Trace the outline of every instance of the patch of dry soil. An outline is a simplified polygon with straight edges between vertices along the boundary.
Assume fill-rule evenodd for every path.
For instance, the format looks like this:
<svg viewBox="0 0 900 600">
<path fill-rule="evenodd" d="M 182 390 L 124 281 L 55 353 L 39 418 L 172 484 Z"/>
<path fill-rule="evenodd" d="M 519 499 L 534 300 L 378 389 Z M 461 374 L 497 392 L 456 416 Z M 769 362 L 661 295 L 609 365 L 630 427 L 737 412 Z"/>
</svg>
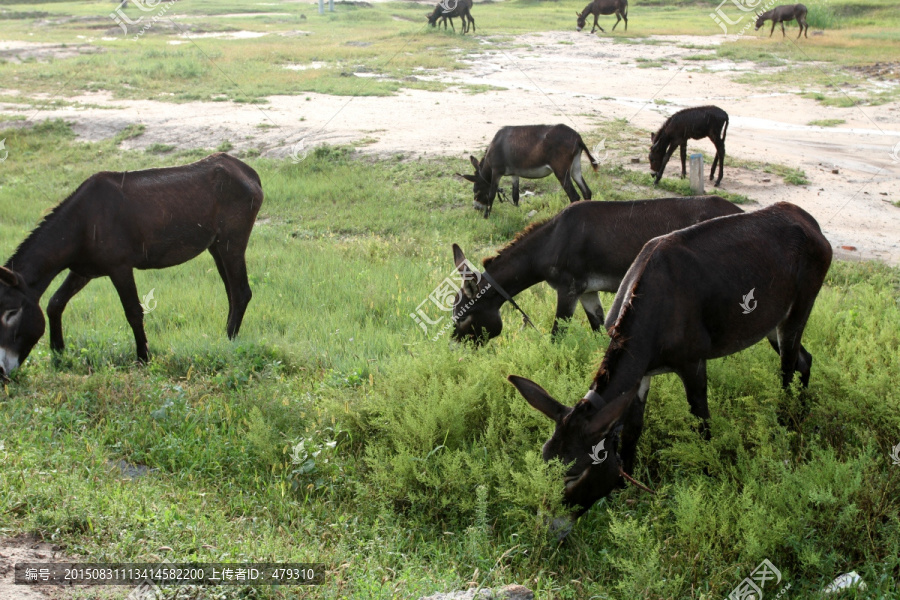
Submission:
<svg viewBox="0 0 900 600">
<path fill-rule="evenodd" d="M 483 52 L 465 57 L 469 67 L 449 73 L 423 71 L 417 78 L 441 80 L 453 87 L 441 92 L 405 89 L 393 97 L 337 97 L 312 93 L 270 97 L 267 105 L 245 105 L 226 102 L 194 102 L 184 104 L 115 100 L 107 93 L 65 98 L 76 105 L 39 112 L 35 118 L 64 118 L 74 123 L 74 131 L 85 140 L 109 138 L 130 124 L 141 123 L 147 128 L 142 136 L 123 142 L 123 147 L 144 148 L 152 144 L 168 144 L 181 148 L 214 147 L 227 140 L 239 151 L 254 147 L 265 156 L 286 157 L 322 143 L 363 144 L 362 151 L 381 154 L 480 156 L 497 129 L 504 125 L 563 122 L 586 134 L 590 147 L 601 141 L 589 133 L 601 121 L 620 117 L 645 130 L 655 130 L 670 113 L 690 105 L 717 104 L 731 115 L 725 146 L 730 157 L 781 164 L 807 172 L 808 186 L 785 185 L 780 177 L 727 168 L 722 189 L 750 196 L 762 206 L 785 200 L 800 205 L 816 217 L 840 258 L 877 258 L 900 265 L 900 208 L 892 203 L 900 202 L 900 106 L 896 103 L 858 108 L 829 107 L 799 96 L 733 82 L 734 73 L 757 68 L 741 62 L 685 60 L 689 55 L 710 53 L 683 45 L 712 46 L 732 38 L 725 36 L 655 36 L 650 44 L 615 43 L 611 38 L 567 31 L 519 36 L 500 45 L 482 37 Z M 638 169 L 648 169 L 645 148 L 639 165 L 630 164 L 634 154 L 610 151 L 604 160 Z M 0 113 L 35 114 L 28 106 L 0 103 Z M 819 119 L 844 119 L 844 125 L 826 128 L 805 125 Z M 713 148 L 707 140 L 689 143 L 689 152 L 702 149 L 712 156 Z M 465 90 L 475 84 L 502 88 L 476 94 Z M 663 62 L 660 68 L 636 68 L 641 61 Z M 677 155 L 668 165 L 667 176 L 678 174 Z M 378 74 L 358 73 L 361 85 Z M 15 148 L 9 148 L 9 160 L 15 160 Z M 469 191 L 460 185 L 461 196 Z"/>
</svg>

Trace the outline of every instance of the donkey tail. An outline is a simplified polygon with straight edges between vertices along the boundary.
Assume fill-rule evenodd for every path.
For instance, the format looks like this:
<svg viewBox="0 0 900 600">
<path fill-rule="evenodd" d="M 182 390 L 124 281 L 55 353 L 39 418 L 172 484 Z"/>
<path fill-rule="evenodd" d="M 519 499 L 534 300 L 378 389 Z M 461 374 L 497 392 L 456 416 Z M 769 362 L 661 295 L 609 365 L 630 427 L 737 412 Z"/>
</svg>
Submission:
<svg viewBox="0 0 900 600">
<path fill-rule="evenodd" d="M 594 172 L 597 172 L 599 163 L 596 160 L 591 154 L 588 148 L 584 143 L 583 139 L 579 135 L 579 144 L 581 149 L 587 156 L 591 164 L 591 166 Z"/>
<path fill-rule="evenodd" d="M 721 138 L 723 143 L 724 143 L 726 137 L 729 121 L 728 117 L 726 116 L 722 132 Z"/>
<path fill-rule="evenodd" d="M 623 16 L 627 18 L 628 14 L 628 0 L 623 0 Z"/>
</svg>

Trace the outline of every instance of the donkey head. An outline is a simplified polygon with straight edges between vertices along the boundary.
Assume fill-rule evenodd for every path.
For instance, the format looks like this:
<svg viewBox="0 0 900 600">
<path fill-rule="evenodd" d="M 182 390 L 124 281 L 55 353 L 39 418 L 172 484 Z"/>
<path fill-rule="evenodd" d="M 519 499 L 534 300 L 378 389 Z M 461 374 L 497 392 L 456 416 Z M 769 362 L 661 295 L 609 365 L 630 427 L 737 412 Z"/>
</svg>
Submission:
<svg viewBox="0 0 900 600">
<path fill-rule="evenodd" d="M 7 380 L 9 375 L 23 363 L 44 332 L 45 322 L 42 311 L 34 294 L 17 273 L 4 267 L 0 267 L 0 379 Z"/>
<path fill-rule="evenodd" d="M 455 299 L 453 309 L 453 319 L 455 324 L 453 338 L 459 341 L 474 341 L 477 345 L 500 334 L 503 326 L 500 311 L 502 301 L 498 301 L 499 295 L 485 296 L 490 284 L 482 280 L 481 273 L 474 269 L 458 245 L 453 244 L 454 263 L 462 278 L 462 286 Z"/>
<path fill-rule="evenodd" d="M 598 408 L 591 402 L 584 399 L 571 408 L 560 403 L 539 385 L 525 378 L 511 375 L 507 378 L 532 407 L 555 422 L 555 432 L 543 446 L 542 453 L 544 461 L 557 459 L 569 466 L 564 479 L 564 503 L 570 507 L 580 507 L 572 515 L 575 519 L 588 510 L 595 502 L 608 495 L 619 482 L 621 461 L 616 451 L 618 439 L 615 430 L 638 388 L 630 390 Z"/>
<path fill-rule="evenodd" d="M 576 27 L 576 31 L 579 32 L 584 28 L 586 23 L 586 18 L 589 11 L 585 10 L 584 13 L 580 13 L 576 12 L 577 20 Z"/>
<path fill-rule="evenodd" d="M 432 13 L 425 13 L 428 20 L 428 24 L 433 27 L 435 27 L 438 19 L 441 15 L 441 6 L 436 7 Z"/>
<path fill-rule="evenodd" d="M 660 135 L 651 133 L 651 142 L 652 142 L 649 155 L 649 160 L 651 172 L 655 175 L 661 167 L 665 149 L 661 143 Z"/>
<path fill-rule="evenodd" d="M 755 31 L 758 31 L 764 24 L 766 19 L 765 18 L 763 13 L 758 13 L 757 18 L 755 25 Z"/>
<path fill-rule="evenodd" d="M 479 162 L 475 157 L 470 155 L 470 161 L 475 170 L 475 175 L 466 175 L 457 173 L 458 176 L 473 183 L 473 190 L 475 206 L 476 209 L 485 209 L 488 205 L 488 196 L 491 183 L 482 176 L 482 168 L 484 160 Z"/>
</svg>

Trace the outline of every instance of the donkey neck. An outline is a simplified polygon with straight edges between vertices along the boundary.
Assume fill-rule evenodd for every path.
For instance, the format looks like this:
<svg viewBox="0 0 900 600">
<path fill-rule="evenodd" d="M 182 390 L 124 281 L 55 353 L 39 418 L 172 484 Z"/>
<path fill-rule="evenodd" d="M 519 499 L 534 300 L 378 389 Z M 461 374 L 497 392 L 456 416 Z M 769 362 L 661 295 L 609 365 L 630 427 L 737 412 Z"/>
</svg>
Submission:
<svg viewBox="0 0 900 600">
<path fill-rule="evenodd" d="M 525 246 L 502 251 L 484 268 L 510 296 L 515 296 L 524 290 L 546 279 L 544 275 L 539 268 L 539 262 Z"/>
<path fill-rule="evenodd" d="M 66 218 L 65 206 L 60 205 L 43 220 L 25 239 L 6 263 L 5 266 L 21 275 L 28 287 L 40 298 L 58 274 L 69 267 L 78 250 L 77 240 L 80 235 L 77 224 Z"/>
</svg>

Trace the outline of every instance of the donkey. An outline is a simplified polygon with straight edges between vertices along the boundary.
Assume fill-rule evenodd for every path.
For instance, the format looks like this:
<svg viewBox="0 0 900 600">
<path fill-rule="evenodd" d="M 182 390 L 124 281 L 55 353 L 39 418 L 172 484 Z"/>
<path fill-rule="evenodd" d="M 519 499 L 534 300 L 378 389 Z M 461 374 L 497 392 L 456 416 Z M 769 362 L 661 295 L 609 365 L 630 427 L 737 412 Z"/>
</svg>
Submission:
<svg viewBox="0 0 900 600">
<path fill-rule="evenodd" d="M 589 15 L 593 15 L 594 21 L 591 34 L 598 28 L 605 33 L 604 29 L 598 25 L 598 19 L 599 15 L 605 15 L 616 14 L 617 20 L 612 29 L 613 31 L 620 21 L 624 20 L 625 24 L 625 30 L 627 31 L 628 18 L 627 20 L 628 5 L 627 0 L 594 0 L 587 5 L 581 13 L 576 12 L 577 20 L 576 31 L 581 32 L 586 24 L 586 20 Z"/>
<path fill-rule="evenodd" d="M 483 260 L 484 272 L 475 278 L 479 283 L 466 276 L 469 263 L 460 247 L 453 244 L 454 262 L 467 284 L 457 294 L 454 305 L 454 339 L 461 341 L 468 340 L 481 343 L 500 334 L 503 326 L 500 309 L 507 300 L 503 293 L 511 297 L 544 280 L 557 292 L 557 306 L 552 332 L 556 335 L 561 320 L 571 319 L 580 301 L 593 331 L 599 331 L 605 319 L 598 292 L 615 292 L 629 267 L 645 243 L 652 238 L 713 218 L 743 212 L 739 207 L 716 195 L 685 198 L 669 198 L 621 202 L 576 202 L 548 220 L 530 226 L 495 256 Z"/>
<path fill-rule="evenodd" d="M 473 5 L 473 0 L 445 0 L 436 5 L 432 13 L 427 13 L 428 23 L 433 27 L 435 27 L 439 18 L 445 29 L 448 19 L 454 32 L 455 32 L 455 27 L 453 23 L 453 18 L 460 17 L 462 22 L 462 33 L 464 34 L 468 32 L 470 25 L 474 33 L 475 29 L 474 19 L 470 12 Z"/>
<path fill-rule="evenodd" d="M 581 200 L 572 183 L 573 179 L 578 186 L 585 200 L 591 200 L 591 192 L 581 175 L 581 152 L 586 154 L 595 173 L 598 164 L 577 132 L 564 124 L 550 125 L 508 126 L 501 128 L 495 135 L 481 161 L 470 155 L 470 161 L 475 169 L 475 175 L 455 174 L 474 184 L 473 188 L 475 209 L 484 210 L 484 218 L 488 218 L 502 176 L 512 175 L 512 188 L 513 204 L 518 207 L 519 193 L 519 177 L 534 179 L 542 178 L 554 173 L 572 203 Z"/>
<path fill-rule="evenodd" d="M 729 120 L 727 112 L 715 106 L 710 105 L 684 109 L 675 113 L 666 120 L 656 134 L 651 134 L 652 143 L 649 158 L 651 170 L 655 176 L 654 185 L 659 183 L 669 159 L 676 148 L 680 147 L 682 170 L 682 178 L 686 177 L 686 147 L 688 139 L 698 139 L 709 138 L 716 146 L 716 154 L 712 164 L 709 179 L 713 179 L 717 162 L 719 166 L 719 174 L 714 187 L 720 186 L 723 175 L 723 167 L 725 155 L 725 141 Z"/>
<path fill-rule="evenodd" d="M 235 338 L 252 295 L 247 276 L 244 253 L 257 215 L 264 198 L 259 176 L 252 168 L 227 154 L 217 153 L 188 165 L 131 172 L 100 172 L 88 178 L 72 195 L 55 207 L 21 244 L 0 271 L 0 374 L 4 379 L 23 363 L 44 332 L 44 318 L 38 302 L 57 274 L 68 269 L 68 275 L 47 305 L 51 348 L 55 353 L 64 350 L 61 317 L 69 300 L 95 278 L 108 276 L 114 284 L 135 338 L 138 360 L 148 362 L 149 352 L 143 325 L 143 313 L 133 275 L 133 269 L 159 269 L 181 264 L 208 250 L 226 287 L 229 305 L 227 337 Z"/>
<path fill-rule="evenodd" d="M 770 33 L 770 38 L 774 32 L 775 25 L 780 23 L 784 38 L 785 34 L 784 22 L 797 21 L 800 29 L 798 33 L 797 40 L 802 35 L 808 38 L 808 25 L 806 18 L 808 10 L 806 6 L 802 4 L 794 5 L 782 5 L 763 13 L 759 14 L 755 26 L 756 31 L 763 27 L 765 21 L 772 20 L 772 27 Z"/>
<path fill-rule="evenodd" d="M 578 508 L 573 515 L 576 519 L 618 484 L 620 475 L 630 479 L 652 375 L 677 372 L 683 383 L 692 414 L 701 419 L 701 432 L 709 439 L 706 361 L 738 352 L 767 337 L 780 356 L 782 387 L 788 387 L 796 370 L 803 386 L 808 386 L 812 357 L 801 344 L 801 337 L 832 258 L 832 249 L 813 217 L 795 205 L 782 202 L 754 212 L 720 217 L 653 239 L 646 244 L 623 279 L 606 322 L 612 338 L 594 380 L 583 399 L 570 408 L 558 402 L 538 384 L 516 375 L 508 378 L 530 405 L 554 421 L 556 430 L 543 448 L 544 460 L 558 459 L 571 465 L 565 477 L 565 502 Z M 616 451 L 621 426 L 621 455 Z M 597 448 L 609 452 L 599 460 Z M 609 437 L 609 449 L 600 444 Z M 760 299 L 752 300 L 754 290 Z"/>
</svg>

